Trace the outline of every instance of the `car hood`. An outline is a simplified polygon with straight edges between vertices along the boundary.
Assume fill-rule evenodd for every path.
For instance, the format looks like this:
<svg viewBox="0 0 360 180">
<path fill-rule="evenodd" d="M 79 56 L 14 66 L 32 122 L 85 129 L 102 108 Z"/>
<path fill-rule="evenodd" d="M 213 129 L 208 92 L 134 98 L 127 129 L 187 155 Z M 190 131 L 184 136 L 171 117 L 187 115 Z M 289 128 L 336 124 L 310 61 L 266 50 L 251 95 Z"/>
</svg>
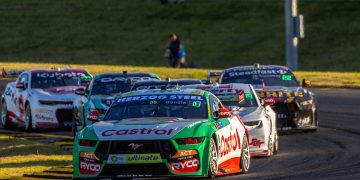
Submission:
<svg viewBox="0 0 360 180">
<path fill-rule="evenodd" d="M 237 111 L 235 112 L 241 116 L 242 120 L 246 122 L 247 121 L 258 120 L 262 118 L 261 116 L 263 115 L 261 109 L 258 107 L 243 107 L 245 108 L 241 108 Z"/>
<path fill-rule="evenodd" d="M 296 100 L 308 99 L 312 96 L 314 96 L 314 94 L 310 91 L 302 87 L 290 87 L 270 86 L 266 86 L 265 90 L 264 92 L 262 88 L 257 88 L 255 89 L 260 99 L 261 98 L 274 98 L 275 102 L 278 103 L 284 102 L 285 103 L 292 102 Z"/>
<path fill-rule="evenodd" d="M 81 86 L 67 86 L 65 87 L 55 87 L 47 89 L 32 89 L 32 93 L 30 94 L 37 96 L 39 100 L 40 99 L 53 100 L 74 101 L 73 100 L 77 95 L 74 93 L 76 89 L 83 87 Z"/>
<path fill-rule="evenodd" d="M 168 118 L 134 118 L 120 121 L 103 121 L 93 124 L 92 127 L 95 133 L 99 140 L 144 140 L 165 139 L 169 139 L 173 137 L 177 134 L 182 131 L 186 128 L 191 128 L 196 125 L 208 120 L 194 119 Z"/>
</svg>

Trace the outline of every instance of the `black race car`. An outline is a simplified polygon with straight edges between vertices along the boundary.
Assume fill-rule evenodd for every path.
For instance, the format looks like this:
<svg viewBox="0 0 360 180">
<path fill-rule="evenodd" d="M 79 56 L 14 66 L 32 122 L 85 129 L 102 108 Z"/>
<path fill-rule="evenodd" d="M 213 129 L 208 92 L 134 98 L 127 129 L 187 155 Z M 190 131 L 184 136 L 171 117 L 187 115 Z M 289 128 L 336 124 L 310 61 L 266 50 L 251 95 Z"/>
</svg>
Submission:
<svg viewBox="0 0 360 180">
<path fill-rule="evenodd" d="M 198 84 L 202 84 L 207 83 L 207 81 L 196 79 L 186 78 L 188 79 L 171 79 L 169 78 L 165 80 L 159 80 L 141 81 L 137 82 L 132 86 L 131 91 L 149 89 L 160 89 L 163 87 L 165 87 L 167 89 L 175 89 L 181 86 L 187 85 Z"/>
<path fill-rule="evenodd" d="M 218 82 L 223 84 L 234 83 L 241 83 L 252 84 L 257 92 L 258 96 L 265 101 L 274 103 L 271 106 L 277 114 L 277 130 L 282 131 L 296 129 L 314 131 L 318 128 L 317 111 L 317 101 L 314 93 L 304 88 L 305 87 L 310 86 L 310 81 L 304 79 L 301 87 L 290 69 L 284 66 L 272 65 L 268 65 L 260 66 L 258 63 L 253 66 L 239 66 L 226 69 L 221 73 L 210 73 L 209 76 L 219 76 Z"/>
</svg>

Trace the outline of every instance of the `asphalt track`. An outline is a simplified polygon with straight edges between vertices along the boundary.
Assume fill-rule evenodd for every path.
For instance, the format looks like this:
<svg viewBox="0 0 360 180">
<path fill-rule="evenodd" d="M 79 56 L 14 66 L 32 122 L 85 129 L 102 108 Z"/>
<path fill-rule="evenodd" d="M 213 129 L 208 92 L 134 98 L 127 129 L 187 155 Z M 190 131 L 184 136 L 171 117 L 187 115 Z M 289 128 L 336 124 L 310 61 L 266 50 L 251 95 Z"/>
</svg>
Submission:
<svg viewBox="0 0 360 180">
<path fill-rule="evenodd" d="M 295 133 L 280 136 L 279 153 L 273 157 L 267 158 L 258 158 L 252 159 L 249 173 L 245 175 L 224 176 L 218 179 L 360 179 L 360 90 L 312 90 L 318 95 L 319 111 L 319 128 L 317 132 L 311 133 Z"/>
<path fill-rule="evenodd" d="M 312 90 L 318 95 L 318 108 L 319 128 L 317 132 L 307 133 L 293 133 L 280 136 L 279 152 L 274 157 L 266 158 L 256 158 L 252 159 L 250 169 L 248 174 L 238 174 L 219 177 L 217 179 L 306 179 L 360 179 L 360 90 L 318 90 Z M 57 135 L 66 135 L 70 136 L 71 132 L 57 131 L 46 131 L 46 133 Z"/>
</svg>

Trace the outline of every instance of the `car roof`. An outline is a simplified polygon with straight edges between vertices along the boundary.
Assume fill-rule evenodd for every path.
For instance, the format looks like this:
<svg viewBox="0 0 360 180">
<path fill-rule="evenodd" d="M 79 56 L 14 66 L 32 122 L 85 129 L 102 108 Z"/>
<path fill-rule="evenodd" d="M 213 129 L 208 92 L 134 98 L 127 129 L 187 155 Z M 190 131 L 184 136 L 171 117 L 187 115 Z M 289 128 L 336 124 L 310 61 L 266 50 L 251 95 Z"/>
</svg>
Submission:
<svg viewBox="0 0 360 180">
<path fill-rule="evenodd" d="M 123 73 L 117 72 L 108 72 L 110 73 L 105 73 L 96 75 L 95 78 L 95 79 L 109 77 L 148 77 L 159 78 L 158 76 L 152 73 L 144 72 L 126 72 L 128 73 L 121 72 Z"/>
<path fill-rule="evenodd" d="M 223 84 L 219 84 L 215 83 L 217 84 L 205 84 L 191 85 L 187 85 L 180 88 L 185 89 L 242 89 L 248 91 L 252 85 L 248 84 L 240 83 L 235 83 Z"/>
<path fill-rule="evenodd" d="M 63 72 L 75 71 L 76 73 L 76 71 L 79 72 L 88 72 L 85 69 L 81 68 L 53 68 L 49 69 L 36 69 L 28 70 L 28 72 L 35 73 L 48 73 Z"/>
<path fill-rule="evenodd" d="M 185 78 L 183 79 L 173 79 L 169 81 L 167 80 L 154 80 L 144 81 L 140 81 L 135 83 L 134 86 L 149 85 L 158 85 L 175 84 L 197 84 L 195 83 L 201 84 L 202 82 L 201 80 L 197 79 L 189 79 L 191 78 L 185 79 Z"/>
<path fill-rule="evenodd" d="M 257 69 L 264 70 L 281 70 L 279 69 L 284 70 L 291 71 L 288 67 L 284 66 L 276 65 L 259 65 L 259 67 L 257 67 L 254 65 L 250 65 L 246 66 L 238 66 L 229 68 L 224 70 L 224 72 L 240 71 L 257 70 Z"/>
<path fill-rule="evenodd" d="M 199 95 L 204 96 L 208 94 L 208 92 L 203 90 L 195 89 L 170 89 L 166 90 L 155 89 L 151 90 L 141 90 L 133 91 L 122 94 L 122 96 L 132 96 L 143 95 L 160 94 L 176 94 L 193 95 Z"/>
</svg>

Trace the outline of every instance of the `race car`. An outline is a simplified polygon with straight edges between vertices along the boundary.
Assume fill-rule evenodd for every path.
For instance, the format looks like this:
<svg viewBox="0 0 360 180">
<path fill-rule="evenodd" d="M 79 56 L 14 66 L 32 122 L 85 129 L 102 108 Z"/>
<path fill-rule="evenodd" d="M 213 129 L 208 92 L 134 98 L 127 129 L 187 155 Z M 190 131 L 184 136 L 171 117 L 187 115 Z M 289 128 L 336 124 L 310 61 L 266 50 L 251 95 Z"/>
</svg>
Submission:
<svg viewBox="0 0 360 180">
<path fill-rule="evenodd" d="M 98 113 L 101 120 L 109 107 L 113 102 L 117 98 L 123 93 L 130 91 L 131 86 L 136 82 L 140 81 L 155 80 L 161 80 L 157 75 L 151 73 L 139 72 L 130 72 L 124 71 L 121 73 L 107 73 L 96 75 L 92 80 L 87 88 L 80 88 L 76 90 L 75 94 L 80 95 L 81 99 L 79 105 L 74 107 L 73 128 L 73 133 L 77 132 L 87 125 L 92 124 L 92 121 L 89 121 L 93 116 L 94 113 Z"/>
<path fill-rule="evenodd" d="M 277 152 L 279 146 L 278 143 L 278 136 L 276 128 L 276 115 L 270 106 L 271 102 L 267 101 L 265 102 L 261 102 L 252 86 L 253 85 L 236 83 L 230 84 L 220 84 L 216 83 L 209 85 L 193 85 L 183 86 L 182 89 L 199 89 L 208 91 L 212 93 L 219 98 L 223 104 L 226 108 L 231 110 L 233 114 L 239 114 L 247 127 L 249 131 L 249 138 L 250 152 L 251 156 L 271 156 Z"/>
<path fill-rule="evenodd" d="M 317 102 L 315 94 L 305 88 L 311 84 L 309 80 L 304 79 L 301 87 L 290 69 L 284 66 L 272 65 L 262 65 L 256 64 L 253 66 L 242 66 L 230 68 L 225 70 L 221 73 L 218 81 L 223 84 L 232 83 L 244 83 L 253 85 L 259 97 L 267 101 L 272 101 L 276 102 L 272 106 L 277 115 L 277 125 L 278 131 L 300 130 L 305 131 L 316 131 L 318 126 L 317 111 Z"/>
<path fill-rule="evenodd" d="M 144 90 L 125 93 L 111 105 L 103 120 L 86 127 L 77 134 L 74 141 L 73 156 L 74 178 L 136 178 L 166 176 L 190 176 L 211 177 L 239 172 L 247 173 L 250 165 L 250 157 L 247 130 L 239 116 L 232 115 L 221 103 L 218 98 L 209 92 L 191 89 L 183 90 L 178 89 L 168 90 Z"/>
<path fill-rule="evenodd" d="M 189 78 L 177 79 L 173 79 L 167 78 L 169 79 L 158 81 L 159 80 L 145 81 L 137 82 L 132 86 L 131 91 L 139 90 L 152 89 L 162 89 L 160 88 L 165 87 L 168 89 L 175 89 L 185 85 L 198 84 L 203 84 L 204 82 L 204 80 L 194 79 Z"/>
<path fill-rule="evenodd" d="M 16 81 L 8 83 L 1 98 L 1 113 L 1 126 L 7 128 L 13 125 L 24 127 L 27 132 L 37 128 L 48 128 L 71 127 L 73 112 L 73 107 L 76 102 L 73 100 L 78 96 L 74 94 L 75 89 L 85 86 L 92 77 L 90 73 L 83 69 L 65 68 L 67 69 L 39 69 L 23 71 L 18 77 Z"/>
</svg>

